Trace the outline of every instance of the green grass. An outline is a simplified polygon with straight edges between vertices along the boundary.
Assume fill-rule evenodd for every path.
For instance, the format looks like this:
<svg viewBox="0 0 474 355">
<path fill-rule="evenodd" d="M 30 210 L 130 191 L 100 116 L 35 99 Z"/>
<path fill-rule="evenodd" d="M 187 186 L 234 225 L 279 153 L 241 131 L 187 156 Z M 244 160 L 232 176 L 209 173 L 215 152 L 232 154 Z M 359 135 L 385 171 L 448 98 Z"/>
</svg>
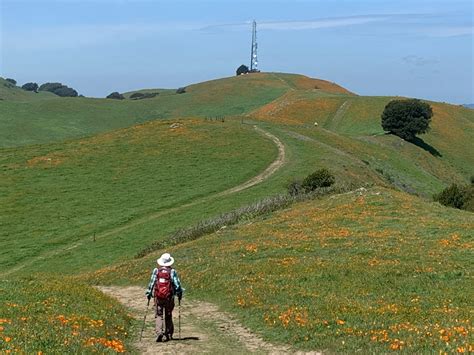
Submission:
<svg viewBox="0 0 474 355">
<path fill-rule="evenodd" d="M 36 93 L 23 90 L 20 86 L 15 86 L 8 82 L 4 79 L 0 77 L 0 108 L 6 101 L 25 102 L 29 102 L 47 99 L 56 99 L 60 98 L 56 95 L 48 92 L 40 92 Z"/>
<path fill-rule="evenodd" d="M 12 281 L 0 280 L 0 306 L 2 310 L 0 321 L 0 348 L 4 354 L 12 352 L 35 354 L 64 353 L 110 353 L 123 352 L 132 350 L 129 331 L 134 323 L 132 319 L 118 302 L 106 296 L 89 286 L 71 279 L 61 278 L 52 278 L 48 275 L 36 275 Z"/>
<path fill-rule="evenodd" d="M 1 190 L 4 209 L 2 220 L 6 227 L 2 232 L 2 266 L 5 271 L 18 264 L 41 255 L 45 258 L 35 261 L 35 270 L 71 273 L 94 269 L 134 255 L 151 242 L 165 237 L 178 228 L 189 226 L 199 221 L 231 210 L 273 194 L 284 192 L 286 182 L 292 178 L 304 176 L 318 168 L 329 164 L 326 154 L 313 154 L 314 149 L 320 145 L 311 141 L 304 145 L 297 139 L 276 132 L 287 146 L 288 161 L 285 166 L 267 181 L 250 189 L 231 196 L 207 199 L 212 193 L 224 190 L 259 173 L 276 156 L 273 144 L 255 133 L 249 125 L 240 126 L 235 122 L 208 122 L 196 121 L 188 135 L 178 139 L 173 135 L 167 137 L 170 122 L 163 123 L 157 122 L 81 141 L 8 150 L 2 163 L 3 171 Z M 351 160 L 345 157 L 335 159 L 331 157 L 332 162 L 341 162 L 341 169 L 334 169 L 339 183 L 365 183 L 371 171 L 362 164 L 355 165 L 352 176 L 346 176 L 346 169 L 352 169 Z M 210 129 L 200 140 L 188 141 L 189 136 L 206 129 Z M 163 213 L 159 218 L 145 219 L 156 212 Z M 178 207 L 189 202 L 196 205 Z M 144 222 L 133 226 L 135 220 Z M 192 149 L 197 143 L 201 149 Z M 179 208 L 174 211 L 166 212 L 171 208 Z M 94 232 L 98 236 L 93 243 Z M 22 250 L 21 254 L 13 251 Z"/>
<path fill-rule="evenodd" d="M 440 351 L 455 352 L 458 347 L 468 349 L 472 325 L 469 312 L 474 290 L 469 280 L 473 264 L 473 238 L 474 218 L 472 214 L 442 207 L 393 190 L 373 188 L 362 194 L 354 193 L 299 204 L 254 223 L 231 228 L 195 241 L 172 247 L 168 250 L 174 255 L 189 297 L 209 300 L 232 312 L 253 330 L 264 334 L 267 339 L 277 342 L 290 343 L 299 348 L 351 353 L 358 351 L 380 353 L 399 349 L 414 353 Z M 99 283 L 134 283 L 144 285 L 155 259 L 163 250 L 147 257 L 97 272 L 88 280 Z"/>
<path fill-rule="evenodd" d="M 1 161 L 0 197 L 2 209 L 1 219 L 2 227 L 0 242 L 1 248 L 1 267 L 3 271 L 30 258 L 52 250 L 79 242 L 89 247 L 94 234 L 100 235 L 131 220 L 152 215 L 228 189 L 258 174 L 273 160 L 276 154 L 276 149 L 273 143 L 260 135 L 250 126 L 241 126 L 232 122 L 206 122 L 202 120 L 186 120 L 180 128 L 172 129 L 169 122 L 158 121 L 86 139 L 64 143 L 2 150 Z M 86 266 L 94 267 L 112 260 L 117 256 L 132 255 L 159 231 L 148 231 L 143 240 L 139 238 L 124 239 L 120 233 L 107 241 L 107 250 L 113 244 L 115 252 L 107 252 L 96 262 Z"/>
<path fill-rule="evenodd" d="M 179 117 L 203 117 L 230 116 L 244 114 L 273 100 L 289 89 L 277 79 L 267 80 L 258 76 L 253 76 L 229 78 L 213 82 L 203 83 L 189 86 L 185 94 L 167 93 L 151 99 L 139 100 L 123 100 L 80 98 L 59 98 L 52 100 L 30 101 L 26 102 L 6 101 L 0 102 L 0 147 L 9 147 L 58 141 L 91 135 L 157 119 L 163 119 Z"/>
<path fill-rule="evenodd" d="M 392 186 L 427 197 L 454 181 L 463 183 L 473 174 L 474 157 L 469 150 L 474 128 L 474 111 L 435 102 L 432 130 L 421 138 L 442 154 L 436 157 L 420 147 L 381 132 L 380 115 L 389 97 L 359 97 L 332 83 L 289 74 L 265 73 L 216 80 L 188 86 L 185 95 L 162 89 L 141 91 L 161 92 L 156 98 L 136 100 L 43 97 L 14 88 L 0 88 L 0 96 L 9 91 L 0 105 L 0 274 L 11 271 L 0 292 L 0 299 L 17 299 L 32 281 L 17 277 L 31 270 L 55 277 L 50 283 L 42 275 L 38 281 L 39 297 L 32 290 L 25 304 L 38 314 L 44 293 L 62 300 L 67 296 L 58 286 L 70 281 L 60 275 L 80 275 L 89 282 L 144 285 L 158 253 L 133 261 L 135 254 L 154 241 L 161 241 L 175 231 L 284 191 L 286 183 L 326 166 L 336 175 L 337 184 Z M 472 326 L 467 315 L 469 295 L 473 293 L 467 278 L 472 265 L 472 216 L 384 188 L 374 188 L 363 199 L 351 194 L 300 204 L 292 208 L 171 249 L 176 255 L 190 296 L 216 302 L 270 340 L 294 344 L 299 348 L 347 352 L 387 352 L 392 347 L 412 352 L 449 351 L 466 346 L 464 330 Z M 260 173 L 276 157 L 276 147 L 252 128 L 253 123 L 278 136 L 287 149 L 285 165 L 263 183 L 230 196 L 216 195 Z M 0 313 L 10 316 L 4 334 L 18 341 L 20 312 L 3 302 Z M 92 303 L 111 303 L 92 290 L 90 300 L 79 308 L 89 319 L 100 319 Z M 64 336 L 44 330 L 49 352 L 61 351 Z M 53 317 L 39 317 L 30 325 L 40 333 Z M 31 350 L 42 349 L 32 342 L 15 343 L 12 339 L 8 344 Z M 199 288 L 217 274 L 205 270 L 220 270 L 210 292 Z M 205 117 L 226 116 L 225 122 L 207 121 Z M 102 334 L 85 332 L 84 336 L 108 339 Z M 292 282 L 293 270 L 299 270 L 297 282 Z M 81 285 L 78 293 L 89 293 L 87 286 Z M 450 339 L 448 346 L 439 338 L 448 335 Z M 181 122 L 180 128 L 172 129 L 170 124 Z M 82 350 L 83 339 L 73 345 Z M 56 304 L 51 314 L 60 312 Z M 78 314 L 68 313 L 70 321 Z"/>
<path fill-rule="evenodd" d="M 471 141 L 474 134 L 474 111 L 462 107 L 432 102 L 434 113 L 429 133 L 420 136 L 420 143 L 416 145 L 402 140 L 395 136 L 384 134 L 379 120 L 385 106 L 392 98 L 388 97 L 365 97 L 344 95 L 321 96 L 318 92 L 304 91 L 292 91 L 251 113 L 252 118 L 271 123 L 287 130 L 294 131 L 330 146 L 345 154 L 349 154 L 355 161 L 364 162 L 389 183 L 408 192 L 429 196 L 439 191 L 454 181 L 464 184 L 474 173 L 474 156 L 471 152 Z M 318 122 L 317 128 L 313 122 Z"/>
</svg>

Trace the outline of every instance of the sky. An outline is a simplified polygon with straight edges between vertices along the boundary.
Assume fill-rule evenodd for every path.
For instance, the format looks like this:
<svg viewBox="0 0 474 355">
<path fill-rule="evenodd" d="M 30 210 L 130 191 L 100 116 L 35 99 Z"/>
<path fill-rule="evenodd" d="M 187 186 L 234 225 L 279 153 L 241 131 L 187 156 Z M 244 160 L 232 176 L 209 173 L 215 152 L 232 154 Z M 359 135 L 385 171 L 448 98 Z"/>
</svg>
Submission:
<svg viewBox="0 0 474 355">
<path fill-rule="evenodd" d="M 285 1 L 255 0 L 32 0 L 0 0 L 0 76 L 14 78 L 21 84 L 28 82 L 62 82 L 87 96 L 102 97 L 114 91 L 124 92 L 144 88 L 175 88 L 202 81 L 235 75 L 236 68 L 241 64 L 250 65 L 251 20 L 257 20 L 259 69 L 263 71 L 297 73 L 335 82 L 361 95 L 398 95 L 454 103 L 474 103 L 474 24 L 474 0 L 289 0 Z"/>
</svg>

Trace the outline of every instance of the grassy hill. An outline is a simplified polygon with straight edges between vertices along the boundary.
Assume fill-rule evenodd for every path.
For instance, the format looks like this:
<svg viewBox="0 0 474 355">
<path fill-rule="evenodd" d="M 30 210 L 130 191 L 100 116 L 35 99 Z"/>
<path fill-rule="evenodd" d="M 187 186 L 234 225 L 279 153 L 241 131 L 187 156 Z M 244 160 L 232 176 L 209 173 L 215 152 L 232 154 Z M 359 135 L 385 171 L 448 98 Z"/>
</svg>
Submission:
<svg viewBox="0 0 474 355">
<path fill-rule="evenodd" d="M 409 143 L 394 136 L 384 134 L 380 124 L 380 116 L 386 104 L 394 98 L 388 97 L 366 97 L 356 96 L 322 97 L 317 93 L 301 91 L 292 91 L 250 113 L 249 117 L 277 125 L 282 129 L 296 131 L 300 134 L 326 143 L 368 164 L 389 182 L 409 192 L 430 195 L 451 182 L 466 182 L 474 173 L 474 154 L 472 154 L 470 141 L 474 135 L 474 112 L 464 107 L 431 102 L 434 112 L 430 133 L 421 136 L 415 144 Z M 314 126 L 315 121 L 319 126 Z"/>
<path fill-rule="evenodd" d="M 94 257 L 103 254 L 100 259 L 89 265 L 83 261 L 72 270 L 112 262 L 115 257 L 133 256 L 148 241 L 155 237 L 156 231 L 136 232 L 130 241 L 118 232 L 103 240 L 102 236 L 115 228 L 142 217 L 146 218 L 204 197 L 226 190 L 257 174 L 273 160 L 277 150 L 272 142 L 258 134 L 252 127 L 199 120 L 186 119 L 177 129 L 170 125 L 174 122 L 156 121 L 130 128 L 99 135 L 92 138 L 53 144 L 2 150 L 0 162 L 2 169 L 0 187 L 1 220 L 2 228 L 0 240 L 1 249 L 0 268 L 4 270 L 27 261 L 31 258 L 65 246 L 69 247 L 78 243 L 86 250 L 90 249 L 89 242 L 96 237 L 102 240 L 94 245 Z M 38 262 L 34 269 L 48 271 L 52 264 Z M 168 220 L 168 225 L 161 226 L 160 233 L 174 227 Z M 71 262 L 79 262 L 84 255 L 78 252 Z M 109 249 L 110 243 L 116 243 L 116 249 L 105 252 L 103 248 Z M 55 270 L 63 271 L 67 266 Z M 49 261 L 54 262 L 54 254 Z"/>
<path fill-rule="evenodd" d="M 215 233 L 199 240 L 172 247 L 170 251 L 179 261 L 179 270 L 189 289 L 189 296 L 214 302 L 238 316 L 245 324 L 276 342 L 296 344 L 300 348 L 352 353 L 361 349 L 365 352 L 385 353 L 391 350 L 403 350 L 412 353 L 446 351 L 450 352 L 460 347 L 468 350 L 471 325 L 469 312 L 473 289 L 469 282 L 469 272 L 473 266 L 472 258 L 474 215 L 442 207 L 402 193 L 380 188 L 371 188 L 320 200 L 301 203 L 268 218 Z M 88 278 L 94 282 L 145 285 L 150 268 L 162 250 L 147 257 L 99 271 Z"/>
<path fill-rule="evenodd" d="M 20 89 L 9 89 L 4 101 L 0 105 L 0 147 L 6 147 L 49 142 L 86 136 L 125 127 L 155 119 L 164 119 L 178 117 L 203 117 L 232 116 L 245 114 L 275 99 L 287 91 L 312 87 L 311 91 L 338 94 L 348 94 L 348 91 L 334 84 L 297 75 L 263 74 L 226 78 L 188 86 L 185 94 L 176 94 L 175 90 L 144 90 L 143 92 L 161 92 L 157 97 L 143 100 L 122 100 L 79 98 L 57 98 L 53 101 L 35 100 L 45 93 L 35 94 L 26 92 Z M 17 91 L 23 95 L 22 103 L 8 99 L 17 95 Z M 128 97 L 134 92 L 129 92 L 124 95 Z"/>
<path fill-rule="evenodd" d="M 0 312 L 8 317 L 0 337 L 1 347 L 14 335 L 18 342 L 8 342 L 9 349 L 61 351 L 59 343 L 72 340 L 67 337 L 55 337 L 48 349 L 41 340 L 21 341 L 22 319 L 28 307 L 39 313 L 38 303 L 68 297 L 56 285 L 78 281 L 78 292 L 120 309 L 107 327 L 121 326 L 133 333 L 133 324 L 125 315 L 125 311 L 90 288 L 90 283 L 144 284 L 153 261 L 162 250 L 140 259 L 134 259 L 137 253 L 155 242 L 165 241 L 173 232 L 274 195 L 286 193 L 286 184 L 324 166 L 335 173 L 338 189 L 370 188 L 297 204 L 284 211 L 266 215 L 255 220 L 243 216 L 244 223 L 196 241 L 172 247 L 191 298 L 210 300 L 236 315 L 269 340 L 295 344 L 299 348 L 338 352 L 406 350 L 410 352 L 447 351 L 467 346 L 465 330 L 471 327 L 468 315 L 468 272 L 471 268 L 473 214 L 445 208 L 429 202 L 431 195 L 452 182 L 466 182 L 474 173 L 474 156 L 470 148 L 474 133 L 474 111 L 462 107 L 432 102 L 434 113 L 431 131 L 414 144 L 384 133 L 380 126 L 380 113 L 392 97 L 359 97 L 334 83 L 293 74 L 259 73 L 189 85 L 183 95 L 169 89 L 146 89 L 139 92 L 160 92 L 157 97 L 140 100 L 66 98 L 25 92 L 19 88 L 0 85 L 0 189 L 0 274 L 6 282 L 0 283 Z M 90 345 L 98 351 L 131 344 L 124 330 L 115 337 L 86 328 L 74 346 L 95 339 Z M 69 334 L 78 314 L 54 301 L 48 313 L 52 320 L 64 315 L 52 329 L 65 329 Z M 231 192 L 263 171 L 282 154 L 270 137 L 274 135 L 285 148 L 280 168 L 254 186 Z M 20 297 L 31 278 L 25 275 L 39 272 L 39 296 L 29 295 L 19 310 L 5 305 Z M 80 306 L 85 323 L 102 319 L 95 308 L 86 303 Z M 44 333 L 52 323 L 31 320 L 30 327 Z M 213 278 L 210 294 L 199 286 Z M 296 282 L 288 282 L 298 270 Z M 202 272 L 208 268 L 220 274 Z M 449 336 L 449 346 L 442 338 Z"/>
<path fill-rule="evenodd" d="M 48 92 L 40 92 L 36 93 L 24 90 L 17 86 L 15 86 L 8 82 L 3 78 L 0 77 L 0 105 L 4 103 L 2 101 L 27 102 L 28 102 L 46 99 L 56 99 L 60 97 L 52 93 Z"/>
</svg>

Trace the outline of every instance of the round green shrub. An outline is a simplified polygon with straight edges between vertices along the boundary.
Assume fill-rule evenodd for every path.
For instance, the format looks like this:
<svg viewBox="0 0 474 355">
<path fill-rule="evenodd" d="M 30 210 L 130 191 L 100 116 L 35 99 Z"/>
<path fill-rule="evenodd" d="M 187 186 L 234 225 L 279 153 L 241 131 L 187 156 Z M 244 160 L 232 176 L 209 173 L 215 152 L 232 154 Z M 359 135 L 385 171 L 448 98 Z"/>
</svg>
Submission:
<svg viewBox="0 0 474 355">
<path fill-rule="evenodd" d="M 333 174 L 327 169 L 323 168 L 316 171 L 309 175 L 303 180 L 302 187 L 306 192 L 310 192 L 322 187 L 329 187 L 335 183 L 335 178 Z"/>
</svg>

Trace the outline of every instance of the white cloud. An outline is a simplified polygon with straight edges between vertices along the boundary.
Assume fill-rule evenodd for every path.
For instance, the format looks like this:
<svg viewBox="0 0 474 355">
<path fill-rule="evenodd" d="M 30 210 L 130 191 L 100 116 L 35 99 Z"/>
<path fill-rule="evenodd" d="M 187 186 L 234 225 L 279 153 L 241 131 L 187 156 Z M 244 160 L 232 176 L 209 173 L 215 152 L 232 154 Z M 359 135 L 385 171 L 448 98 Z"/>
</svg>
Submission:
<svg viewBox="0 0 474 355">
<path fill-rule="evenodd" d="M 388 19 L 391 15 L 368 15 L 364 16 L 339 17 L 302 21 L 258 21 L 258 30 L 304 30 L 326 28 L 340 27 L 365 24 L 378 21 L 383 21 Z M 205 26 L 201 30 L 206 31 L 223 30 L 221 29 L 234 30 L 248 30 L 252 22 L 248 21 L 247 22 L 226 24 L 221 24 Z"/>
<path fill-rule="evenodd" d="M 360 25 L 378 21 L 384 21 L 390 17 L 384 16 L 361 16 L 359 17 L 352 17 L 338 18 L 324 19 L 312 21 L 300 21 L 278 22 L 265 22 L 260 24 L 259 29 L 278 30 L 303 30 L 316 29 L 327 28 L 342 27 L 354 25 Z"/>
<path fill-rule="evenodd" d="M 436 27 L 427 28 L 421 31 L 425 34 L 432 37 L 453 37 L 469 35 L 474 35 L 474 26 L 440 26 Z"/>
<path fill-rule="evenodd" d="M 402 58 L 403 62 L 409 65 L 418 66 L 423 66 L 435 64 L 439 63 L 439 61 L 435 59 L 432 59 L 418 56 L 414 55 L 410 55 Z"/>
</svg>

